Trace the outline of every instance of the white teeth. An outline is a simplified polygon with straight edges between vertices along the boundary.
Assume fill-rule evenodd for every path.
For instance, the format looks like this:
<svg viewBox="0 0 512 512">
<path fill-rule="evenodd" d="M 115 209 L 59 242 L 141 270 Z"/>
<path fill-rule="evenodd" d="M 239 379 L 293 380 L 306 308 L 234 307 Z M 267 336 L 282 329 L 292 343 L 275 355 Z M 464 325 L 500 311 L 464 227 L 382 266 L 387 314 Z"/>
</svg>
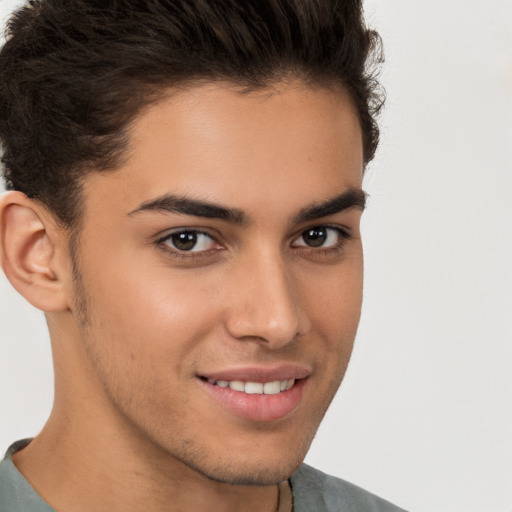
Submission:
<svg viewBox="0 0 512 512">
<path fill-rule="evenodd" d="M 264 385 L 261 383 L 250 382 L 246 382 L 245 385 L 245 393 L 250 394 L 263 394 Z"/>
<path fill-rule="evenodd" d="M 271 395 L 280 393 L 281 389 L 280 388 L 280 381 L 276 381 L 272 382 L 268 382 L 263 385 L 263 393 L 266 394 Z"/>
<path fill-rule="evenodd" d="M 264 383 L 236 381 L 228 381 L 208 379 L 208 383 L 216 385 L 222 388 L 229 388 L 236 391 L 244 392 L 248 394 L 264 394 L 271 395 L 278 394 L 281 392 L 289 390 L 295 383 L 295 379 L 284 380 L 280 381 L 273 381 Z"/>
<path fill-rule="evenodd" d="M 229 386 L 232 390 L 239 391 L 245 391 L 245 386 L 244 382 L 240 381 L 231 381 L 230 383 L 229 381 Z"/>
</svg>

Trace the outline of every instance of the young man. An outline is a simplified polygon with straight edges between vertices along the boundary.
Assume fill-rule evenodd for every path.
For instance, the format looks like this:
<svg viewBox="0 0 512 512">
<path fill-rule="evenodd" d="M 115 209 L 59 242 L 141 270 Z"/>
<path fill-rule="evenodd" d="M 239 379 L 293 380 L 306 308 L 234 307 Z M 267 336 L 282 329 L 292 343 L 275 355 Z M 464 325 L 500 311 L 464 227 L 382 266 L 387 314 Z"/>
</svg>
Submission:
<svg viewBox="0 0 512 512">
<path fill-rule="evenodd" d="M 235 511 L 398 511 L 396 507 L 354 486 L 301 465 L 322 417 L 338 388 L 348 364 L 360 314 L 363 270 L 359 223 L 366 199 L 361 187 L 363 170 L 374 154 L 379 136 L 374 118 L 381 104 L 367 62 L 378 57 L 378 36 L 365 28 L 360 1 L 314 0 L 34 0 L 13 16 L 0 58 L 0 130 L 7 192 L 0 203 L 2 268 L 13 286 L 48 318 L 55 368 L 55 402 L 48 423 L 34 440 L 15 443 L 0 466 L 0 511 Z"/>
</svg>

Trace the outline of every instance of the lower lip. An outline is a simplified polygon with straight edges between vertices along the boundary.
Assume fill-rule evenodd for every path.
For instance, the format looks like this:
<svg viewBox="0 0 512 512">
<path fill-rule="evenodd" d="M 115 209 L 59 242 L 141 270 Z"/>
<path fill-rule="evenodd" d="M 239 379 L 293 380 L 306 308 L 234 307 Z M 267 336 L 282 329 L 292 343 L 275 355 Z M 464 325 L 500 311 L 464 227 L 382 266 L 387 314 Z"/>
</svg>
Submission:
<svg viewBox="0 0 512 512">
<path fill-rule="evenodd" d="M 295 382 L 293 387 L 288 390 L 274 395 L 256 394 L 249 394 L 218 386 L 202 380 L 200 382 L 208 393 L 229 411 L 240 417 L 251 421 L 268 422 L 279 420 L 292 413 L 299 405 L 302 398 L 304 386 L 307 379 L 300 379 Z"/>
</svg>

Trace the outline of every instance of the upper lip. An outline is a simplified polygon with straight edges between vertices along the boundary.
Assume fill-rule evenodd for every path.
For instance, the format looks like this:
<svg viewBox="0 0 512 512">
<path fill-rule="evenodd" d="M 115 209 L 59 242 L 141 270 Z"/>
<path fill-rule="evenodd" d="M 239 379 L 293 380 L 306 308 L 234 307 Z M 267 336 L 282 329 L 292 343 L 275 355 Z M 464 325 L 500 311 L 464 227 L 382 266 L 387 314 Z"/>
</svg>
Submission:
<svg viewBox="0 0 512 512">
<path fill-rule="evenodd" d="M 306 378 L 310 375 L 311 370 L 305 366 L 292 364 L 282 364 L 270 367 L 258 366 L 250 366 L 229 368 L 205 373 L 200 373 L 198 376 L 211 380 L 254 382 L 269 382 L 293 379 L 301 379 Z"/>
</svg>

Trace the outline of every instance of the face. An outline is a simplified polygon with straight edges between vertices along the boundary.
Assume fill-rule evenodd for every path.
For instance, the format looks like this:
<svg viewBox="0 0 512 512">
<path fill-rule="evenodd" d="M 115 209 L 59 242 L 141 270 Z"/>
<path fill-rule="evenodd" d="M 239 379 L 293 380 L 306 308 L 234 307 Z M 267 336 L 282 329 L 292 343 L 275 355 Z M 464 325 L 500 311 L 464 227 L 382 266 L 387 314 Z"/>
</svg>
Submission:
<svg viewBox="0 0 512 512">
<path fill-rule="evenodd" d="M 227 85 L 204 85 L 174 93 L 142 114 L 133 124 L 129 157 L 121 170 L 90 175 L 84 184 L 85 209 L 76 262 L 80 276 L 78 294 L 84 310 L 77 324 L 80 342 L 86 349 L 83 364 L 91 367 L 90 385 L 99 384 L 88 399 L 115 405 L 110 409 L 104 406 L 102 421 L 109 423 L 113 414 L 125 426 L 124 433 L 146 439 L 171 461 L 217 481 L 268 484 L 286 479 L 303 460 L 318 426 L 343 377 L 350 355 L 360 314 L 363 269 L 359 223 L 364 201 L 361 186 L 363 161 L 361 135 L 355 110 L 345 93 L 295 83 L 244 94 Z"/>
</svg>

